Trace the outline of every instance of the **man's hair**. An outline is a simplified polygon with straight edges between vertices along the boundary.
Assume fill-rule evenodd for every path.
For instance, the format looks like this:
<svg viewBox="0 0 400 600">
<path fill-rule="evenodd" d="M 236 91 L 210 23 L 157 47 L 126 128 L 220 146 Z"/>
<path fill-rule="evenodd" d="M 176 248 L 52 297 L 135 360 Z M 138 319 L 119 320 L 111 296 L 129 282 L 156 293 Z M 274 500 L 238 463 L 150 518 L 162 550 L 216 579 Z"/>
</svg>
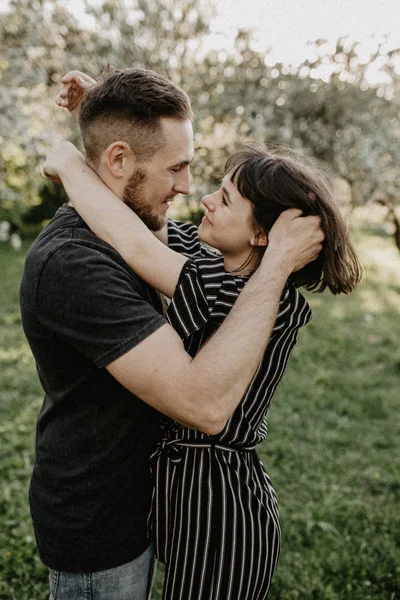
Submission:
<svg viewBox="0 0 400 600">
<path fill-rule="evenodd" d="M 253 210 L 252 223 L 255 231 L 261 228 L 267 236 L 276 220 L 283 211 L 289 208 L 300 208 L 303 212 L 303 216 L 312 215 L 319 215 L 321 219 L 321 226 L 325 236 L 322 250 L 316 260 L 291 275 L 290 279 L 297 286 L 303 286 L 307 289 L 322 292 L 327 286 L 333 294 L 350 293 L 362 277 L 362 268 L 350 239 L 348 230 L 330 189 L 316 169 L 308 167 L 299 157 L 291 157 L 277 154 L 267 150 L 260 145 L 254 143 L 246 146 L 231 156 L 226 163 L 226 172 L 242 196 L 251 201 Z"/>
<path fill-rule="evenodd" d="M 108 71 L 103 74 L 98 84 L 86 91 L 80 111 L 79 121 L 88 163 L 98 166 L 101 153 L 111 144 L 116 141 L 125 141 L 131 148 L 140 162 L 147 161 L 164 143 L 160 119 L 164 117 L 180 120 L 192 119 L 192 114 L 189 97 L 182 89 L 153 71 L 137 68 Z"/>
</svg>

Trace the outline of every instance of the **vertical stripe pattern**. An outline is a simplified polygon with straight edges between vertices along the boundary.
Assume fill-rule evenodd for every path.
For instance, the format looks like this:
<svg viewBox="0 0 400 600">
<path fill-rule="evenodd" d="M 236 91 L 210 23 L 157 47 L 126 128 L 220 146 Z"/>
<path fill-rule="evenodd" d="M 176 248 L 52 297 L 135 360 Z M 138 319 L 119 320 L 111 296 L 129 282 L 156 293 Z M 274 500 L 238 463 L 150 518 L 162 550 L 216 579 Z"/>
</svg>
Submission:
<svg viewBox="0 0 400 600">
<path fill-rule="evenodd" d="M 289 357 L 296 343 L 298 328 L 309 321 L 311 314 L 308 304 L 295 287 L 288 282 L 282 294 L 279 311 L 271 338 L 263 358 L 243 398 L 221 433 L 215 437 L 189 429 L 167 419 L 163 421 L 164 433 L 162 441 L 152 457 L 151 465 L 154 482 L 152 508 L 149 520 L 158 559 L 166 564 L 163 600 L 264 600 L 267 596 L 271 580 L 279 558 L 281 536 L 276 496 L 270 480 L 254 448 L 267 437 L 266 413 L 276 388 L 286 369 Z M 192 225 L 169 222 L 169 246 L 192 258 L 184 266 L 174 296 L 168 310 L 168 318 L 183 340 L 187 350 L 193 357 L 227 315 L 248 278 L 226 273 L 222 257 L 200 246 L 196 228 Z"/>
</svg>

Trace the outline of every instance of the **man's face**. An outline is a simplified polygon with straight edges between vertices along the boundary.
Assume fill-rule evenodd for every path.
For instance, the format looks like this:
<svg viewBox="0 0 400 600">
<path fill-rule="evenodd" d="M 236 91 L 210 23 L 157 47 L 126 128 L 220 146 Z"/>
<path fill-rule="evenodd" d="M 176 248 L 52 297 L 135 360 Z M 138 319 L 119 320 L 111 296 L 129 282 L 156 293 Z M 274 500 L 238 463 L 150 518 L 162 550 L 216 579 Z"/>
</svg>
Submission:
<svg viewBox="0 0 400 600">
<path fill-rule="evenodd" d="M 186 195 L 190 192 L 190 164 L 194 156 L 193 137 L 193 131 L 190 121 L 167 118 L 162 118 L 160 121 L 165 142 L 163 146 L 155 153 L 151 159 L 136 166 L 124 191 L 123 200 L 144 222 L 149 228 L 155 231 L 161 229 L 167 221 L 167 211 L 175 196 L 179 193 Z"/>
</svg>

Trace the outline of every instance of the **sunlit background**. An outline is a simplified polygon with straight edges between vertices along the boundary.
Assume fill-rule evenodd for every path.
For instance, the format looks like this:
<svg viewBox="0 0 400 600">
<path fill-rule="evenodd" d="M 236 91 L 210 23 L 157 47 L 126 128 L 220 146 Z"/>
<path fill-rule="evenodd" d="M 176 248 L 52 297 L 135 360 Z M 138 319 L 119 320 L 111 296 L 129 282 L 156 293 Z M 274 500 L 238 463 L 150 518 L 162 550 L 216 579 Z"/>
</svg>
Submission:
<svg viewBox="0 0 400 600">
<path fill-rule="evenodd" d="M 316 50 L 310 47 L 309 41 L 324 40 L 325 44 L 320 51 L 322 55 L 333 50 L 338 38 L 343 37 L 360 42 L 357 51 L 363 63 L 369 63 L 379 43 L 384 43 L 389 51 L 400 47 L 400 10 L 396 0 L 382 0 L 378 5 L 370 0 L 339 0 L 332 2 L 325 0 L 214 0 L 214 14 L 210 22 L 206 45 L 209 48 L 232 51 L 238 29 L 252 30 L 253 47 L 261 52 L 268 51 L 268 62 L 272 65 L 278 62 L 285 64 L 300 65 L 307 59 L 311 61 L 316 58 Z M 86 11 L 84 0 L 63 0 L 58 4 L 63 4 L 84 25 L 91 28 L 95 22 Z M 369 67 L 367 77 L 368 81 L 376 83 L 389 80 L 381 70 L 382 61 L 375 61 Z M 327 78 L 330 74 L 329 69 L 321 69 L 317 75 Z M 400 75 L 400 57 L 395 57 L 396 73 Z M 101 4 L 100 0 L 89 0 L 89 4 L 96 6 Z M 8 5 L 8 0 L 3 0 L 4 8 Z"/>
<path fill-rule="evenodd" d="M 400 464 L 398 460 L 400 363 L 400 0 L 87 0 L 0 0 L 0 267 L 3 285 L 0 307 L 0 437 L 0 600 L 44 600 L 47 596 L 47 573 L 37 557 L 28 511 L 27 492 L 33 459 L 35 419 L 43 398 L 31 354 L 22 332 L 18 303 L 18 290 L 25 254 L 32 241 L 66 198 L 62 188 L 42 178 L 41 165 L 50 146 L 65 138 L 81 146 L 79 128 L 54 101 L 62 74 L 71 69 L 82 69 L 96 78 L 108 63 L 116 67 L 147 66 L 167 76 L 187 90 L 193 104 L 196 155 L 192 168 L 192 194 L 174 202 L 174 217 L 198 222 L 201 212 L 198 199 L 213 188 L 229 154 L 248 139 L 294 151 L 326 174 L 348 222 L 366 273 L 362 283 L 350 297 L 307 294 L 315 316 L 304 332 L 276 396 L 269 420 L 271 434 L 259 452 L 278 490 L 285 544 L 270 596 L 271 600 L 398 600 L 400 587 Z M 154 588 L 153 600 L 160 599 L 161 573 Z"/>
<path fill-rule="evenodd" d="M 62 194 L 41 178 L 38 166 L 50 144 L 66 136 L 79 144 L 79 133 L 67 116 L 53 105 L 57 83 L 64 72 L 72 68 L 85 70 L 95 77 L 108 62 L 116 66 L 144 65 L 169 76 L 188 91 L 194 106 L 197 154 L 193 169 L 193 195 L 175 204 L 175 210 L 197 220 L 199 197 L 210 189 L 214 176 L 220 173 L 227 155 L 241 142 L 251 138 L 266 143 L 285 144 L 313 158 L 331 175 L 341 201 L 353 208 L 370 203 L 372 210 L 397 226 L 399 143 L 400 11 L 395 0 L 382 0 L 378 6 L 369 0 L 340 1 L 312 0 L 297 2 L 293 0 L 197 0 L 183 1 L 125 0 L 4 0 L 1 4 L 2 30 L 0 69 L 2 92 L 2 152 L 0 156 L 0 218 L 20 228 L 45 222 L 63 199 Z"/>
</svg>

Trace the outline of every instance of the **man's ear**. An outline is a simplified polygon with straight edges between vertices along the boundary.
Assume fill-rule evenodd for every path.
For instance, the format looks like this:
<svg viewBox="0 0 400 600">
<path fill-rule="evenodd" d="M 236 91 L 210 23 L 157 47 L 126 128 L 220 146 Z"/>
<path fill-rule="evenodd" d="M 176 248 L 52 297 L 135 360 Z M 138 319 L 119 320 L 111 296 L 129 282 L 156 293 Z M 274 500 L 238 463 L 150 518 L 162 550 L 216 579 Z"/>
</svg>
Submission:
<svg viewBox="0 0 400 600">
<path fill-rule="evenodd" d="M 254 235 L 250 240 L 251 247 L 252 246 L 259 247 L 263 247 L 268 246 L 268 238 L 267 234 L 263 231 L 259 231 L 259 232 L 254 234 Z"/>
<path fill-rule="evenodd" d="M 113 176 L 119 179 L 129 177 L 131 174 L 136 161 L 136 158 L 129 144 L 123 141 L 115 141 L 105 150 L 105 159 L 107 168 Z"/>
</svg>

